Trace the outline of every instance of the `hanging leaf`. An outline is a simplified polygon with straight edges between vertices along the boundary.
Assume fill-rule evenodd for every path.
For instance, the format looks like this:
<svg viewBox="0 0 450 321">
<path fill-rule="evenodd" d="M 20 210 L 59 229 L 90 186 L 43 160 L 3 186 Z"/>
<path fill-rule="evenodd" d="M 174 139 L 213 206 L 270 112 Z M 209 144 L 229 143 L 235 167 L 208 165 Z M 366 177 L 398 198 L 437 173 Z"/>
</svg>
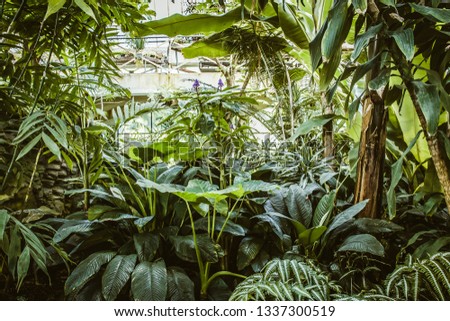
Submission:
<svg viewBox="0 0 450 321">
<path fill-rule="evenodd" d="M 324 60 L 327 61 L 338 51 L 341 51 L 341 39 L 347 35 L 343 35 L 344 31 L 344 27 L 346 23 L 347 18 L 353 18 L 347 16 L 347 0 L 337 0 L 328 15 L 328 25 L 324 33 L 321 44 L 321 49 Z"/>
<path fill-rule="evenodd" d="M 102 292 L 103 296 L 106 300 L 111 301 L 115 300 L 122 289 L 128 281 L 135 267 L 137 256 L 138 255 L 133 254 L 129 255 L 116 255 L 107 266 L 105 271 L 102 277 Z"/>
<path fill-rule="evenodd" d="M 439 122 L 440 108 L 440 101 L 438 89 L 435 85 L 427 84 L 421 81 L 412 81 L 415 88 L 416 94 L 422 110 L 426 119 L 428 132 L 431 136 L 436 134 Z"/>
<path fill-rule="evenodd" d="M 48 0 L 48 4 L 47 11 L 44 18 L 44 21 L 51 15 L 59 11 L 64 5 L 66 1 L 67 0 Z"/>
<path fill-rule="evenodd" d="M 72 272 L 67 279 L 64 287 L 65 295 L 70 297 L 77 294 L 83 287 L 93 276 L 97 274 L 102 266 L 110 261 L 116 254 L 116 252 L 97 252 L 90 255 L 77 266 Z"/>
<path fill-rule="evenodd" d="M 414 56 L 414 37 L 413 30 L 409 28 L 396 32 L 392 35 L 397 45 L 402 52 L 405 56 L 408 61 L 412 60 Z"/>
<path fill-rule="evenodd" d="M 322 60 L 322 42 L 325 31 L 327 29 L 328 25 L 328 21 L 326 21 L 309 45 L 309 49 L 311 58 L 311 63 L 312 71 L 314 72 L 319 66 Z"/>
<path fill-rule="evenodd" d="M 167 296 L 168 282 L 168 275 L 164 260 L 160 260 L 155 262 L 143 262 L 137 265 L 132 274 L 131 281 L 131 291 L 135 300 L 142 301 L 165 301 Z"/>
<path fill-rule="evenodd" d="M 185 16 L 180 14 L 176 14 L 169 16 L 169 17 L 148 22 L 144 24 L 148 29 L 141 34 L 141 36 L 145 36 L 155 34 L 163 34 L 172 37 L 183 35 L 194 35 L 203 34 L 207 35 L 213 33 L 222 31 L 230 27 L 235 23 L 239 22 L 242 19 L 240 7 L 221 15 L 197 14 L 193 14 Z"/>
<path fill-rule="evenodd" d="M 224 57 L 232 53 L 224 47 L 224 43 L 222 39 L 216 39 L 215 34 L 209 38 L 200 40 L 195 42 L 188 46 L 182 49 L 183 56 L 187 59 L 190 59 L 198 57 L 206 57 L 213 58 Z"/>
<path fill-rule="evenodd" d="M 338 252 L 344 252 L 346 251 L 367 253 L 378 256 L 384 256 L 385 251 L 383 245 L 373 236 L 369 234 L 361 234 L 357 235 L 352 235 L 347 238 L 338 250 Z"/>
<path fill-rule="evenodd" d="M 337 70 L 340 65 L 341 61 L 341 51 L 336 51 L 328 61 L 324 62 L 322 69 L 320 70 L 320 74 L 319 89 L 322 90 L 326 90 L 329 86 L 330 84 L 333 80 Z"/>
<path fill-rule="evenodd" d="M 55 155 L 60 161 L 61 159 L 61 155 L 60 150 L 58 146 L 47 134 L 43 132 L 42 134 L 42 138 L 44 143 L 53 155 Z"/>
</svg>

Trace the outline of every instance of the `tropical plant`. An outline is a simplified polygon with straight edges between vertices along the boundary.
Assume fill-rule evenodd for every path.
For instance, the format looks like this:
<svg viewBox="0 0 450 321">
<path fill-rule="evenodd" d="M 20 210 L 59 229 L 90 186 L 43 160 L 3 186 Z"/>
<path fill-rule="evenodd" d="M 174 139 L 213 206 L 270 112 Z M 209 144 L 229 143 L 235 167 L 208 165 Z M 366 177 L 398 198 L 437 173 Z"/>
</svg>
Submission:
<svg viewBox="0 0 450 321">
<path fill-rule="evenodd" d="M 236 287 L 229 300 L 240 301 L 267 301 L 271 300 L 288 301 L 308 301 L 310 300 L 327 301 L 331 300 L 333 294 L 342 292 L 338 284 L 332 281 L 327 273 L 322 270 L 318 262 L 311 260 L 277 259 L 269 262 L 260 273 L 255 274 L 247 278 Z"/>
<path fill-rule="evenodd" d="M 450 252 L 439 252 L 426 259 L 421 260 L 413 259 L 411 255 L 407 257 L 404 265 L 399 265 L 387 278 L 385 282 L 386 290 L 386 294 L 398 300 L 440 300 L 444 301 L 449 300 L 450 294 Z"/>
<path fill-rule="evenodd" d="M 47 266 L 50 260 L 50 254 L 47 246 L 55 245 L 49 239 L 48 235 L 54 233 L 54 230 L 48 225 L 38 223 L 24 224 L 5 210 L 3 208 L 0 212 L 0 262 L 1 260 L 0 268 L 1 274 L 7 278 L 12 277 L 16 284 L 16 290 L 19 291 L 25 279 L 34 269 L 42 271 L 46 275 L 51 282 Z"/>
</svg>

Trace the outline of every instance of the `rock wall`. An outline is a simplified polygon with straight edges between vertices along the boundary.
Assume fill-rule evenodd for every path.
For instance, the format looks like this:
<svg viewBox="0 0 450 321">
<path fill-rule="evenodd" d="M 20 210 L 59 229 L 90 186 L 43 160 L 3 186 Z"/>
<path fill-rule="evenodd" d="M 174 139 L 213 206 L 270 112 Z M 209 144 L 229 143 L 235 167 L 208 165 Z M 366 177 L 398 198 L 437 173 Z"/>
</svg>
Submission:
<svg viewBox="0 0 450 321">
<path fill-rule="evenodd" d="M 56 160 L 50 163 L 48 162 L 49 158 L 45 155 L 41 156 L 37 167 L 28 201 L 24 204 L 25 199 L 34 167 L 37 150 L 33 150 L 21 159 L 13 164 L 4 187 L 0 192 L 0 208 L 7 208 L 12 211 L 16 211 L 26 209 L 35 209 L 43 206 L 47 207 L 61 215 L 66 215 L 75 211 L 80 208 L 81 196 L 70 197 L 65 194 L 68 190 L 75 188 L 79 188 L 79 171 L 75 166 L 71 171 L 65 162 Z M 17 132 L 6 128 L 0 128 L 0 169 L 0 186 L 1 186 L 8 170 L 14 151 L 14 146 L 11 144 Z"/>
</svg>

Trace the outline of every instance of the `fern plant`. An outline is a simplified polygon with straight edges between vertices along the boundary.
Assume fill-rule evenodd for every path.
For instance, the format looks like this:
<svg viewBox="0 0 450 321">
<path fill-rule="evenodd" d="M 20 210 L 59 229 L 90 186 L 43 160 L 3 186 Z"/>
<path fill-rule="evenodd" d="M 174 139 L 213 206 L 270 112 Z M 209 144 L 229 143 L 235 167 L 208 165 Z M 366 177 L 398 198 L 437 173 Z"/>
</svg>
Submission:
<svg viewBox="0 0 450 321">
<path fill-rule="evenodd" d="M 400 300 L 442 300 L 440 301 L 450 300 L 450 252 L 441 252 L 432 256 L 428 259 L 420 260 L 414 260 L 410 254 L 407 258 L 406 264 L 398 266 L 387 278 L 385 282 L 386 290 L 387 295 Z"/>
<path fill-rule="evenodd" d="M 306 260 L 302 261 L 294 259 L 276 259 L 269 262 L 262 271 L 251 276 L 238 285 L 232 294 L 229 300 L 238 301 L 282 300 L 285 301 L 310 301 L 318 300 L 320 301 L 331 300 L 331 294 L 341 292 L 341 289 L 334 281 L 330 280 L 328 273 L 323 271 L 314 260 Z"/>
</svg>

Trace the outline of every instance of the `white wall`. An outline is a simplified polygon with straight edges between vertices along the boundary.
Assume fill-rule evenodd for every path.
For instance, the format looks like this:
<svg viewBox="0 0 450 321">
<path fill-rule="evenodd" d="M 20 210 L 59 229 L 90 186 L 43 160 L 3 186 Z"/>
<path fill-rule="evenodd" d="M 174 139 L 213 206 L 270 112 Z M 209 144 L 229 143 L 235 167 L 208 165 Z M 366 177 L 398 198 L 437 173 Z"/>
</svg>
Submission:
<svg viewBox="0 0 450 321">
<path fill-rule="evenodd" d="M 156 16 L 155 19 L 159 19 L 164 18 L 176 13 L 182 13 L 183 11 L 183 0 L 152 0 L 150 4 L 150 8 L 156 12 Z"/>
</svg>

